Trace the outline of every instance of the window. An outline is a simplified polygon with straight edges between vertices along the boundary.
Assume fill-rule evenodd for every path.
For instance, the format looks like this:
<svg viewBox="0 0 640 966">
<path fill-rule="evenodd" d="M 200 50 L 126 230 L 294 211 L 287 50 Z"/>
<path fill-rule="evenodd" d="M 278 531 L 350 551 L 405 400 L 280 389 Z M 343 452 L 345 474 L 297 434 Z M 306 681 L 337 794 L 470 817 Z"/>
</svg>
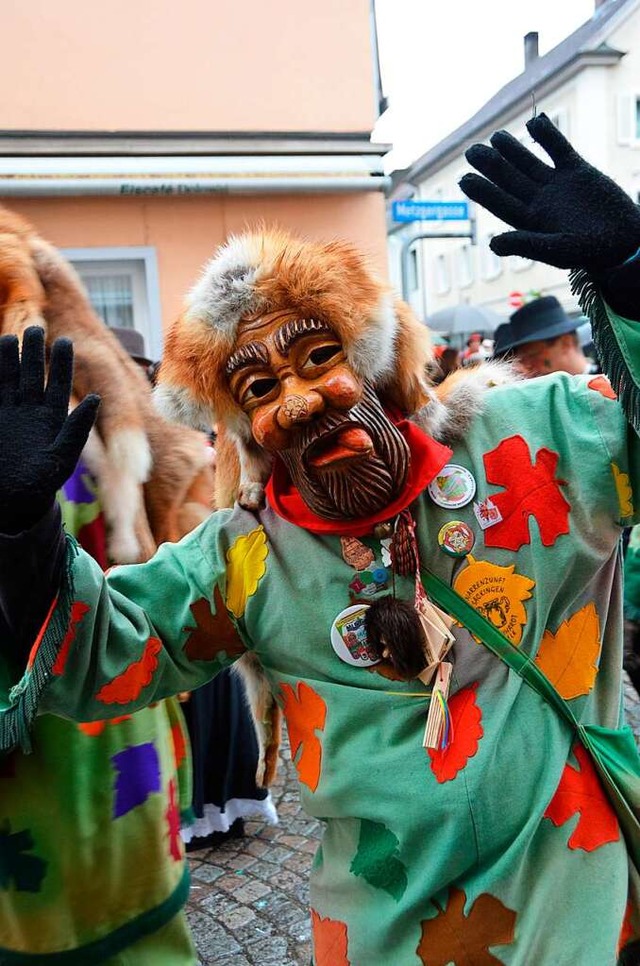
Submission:
<svg viewBox="0 0 640 966">
<path fill-rule="evenodd" d="M 492 280 L 498 277 L 502 272 L 502 260 L 490 249 L 489 244 L 493 236 L 492 234 L 487 235 L 481 248 L 482 270 L 482 275 L 485 280 Z"/>
<path fill-rule="evenodd" d="M 68 249 L 63 252 L 79 274 L 94 310 L 108 327 L 132 328 L 144 335 L 145 349 L 151 359 L 160 359 L 162 350 L 162 334 L 155 250 L 151 248 L 116 248 L 88 249 Z"/>
<path fill-rule="evenodd" d="M 79 271 L 93 307 L 106 325 L 112 327 L 136 328 L 134 321 L 134 283 L 139 283 L 139 273 L 137 264 L 115 263 L 112 267 L 99 263 L 87 263 L 79 266 Z M 141 307 L 137 307 L 136 315 L 140 324 Z"/>
<path fill-rule="evenodd" d="M 450 289 L 450 283 L 447 256 L 444 253 L 436 256 L 435 261 L 435 284 L 437 294 L 446 294 Z"/>
<path fill-rule="evenodd" d="M 634 146 L 640 144 L 640 94 L 632 93 L 620 93 L 617 98 L 617 139 L 619 144 Z"/>
<path fill-rule="evenodd" d="M 456 261 L 457 269 L 457 280 L 460 288 L 464 288 L 470 286 L 474 280 L 474 275 L 473 252 L 471 244 L 465 243 L 458 249 Z"/>
</svg>

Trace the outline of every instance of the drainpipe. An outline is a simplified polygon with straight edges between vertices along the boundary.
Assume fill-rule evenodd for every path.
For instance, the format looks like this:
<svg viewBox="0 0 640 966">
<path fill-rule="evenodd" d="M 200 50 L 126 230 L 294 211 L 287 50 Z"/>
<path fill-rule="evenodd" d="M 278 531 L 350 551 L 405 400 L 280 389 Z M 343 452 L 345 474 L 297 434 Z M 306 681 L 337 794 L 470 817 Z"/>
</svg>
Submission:
<svg viewBox="0 0 640 966">
<path fill-rule="evenodd" d="M 530 67 L 532 63 L 538 59 L 539 53 L 539 33 L 534 31 L 526 34 L 524 38 L 524 51 L 525 71 Z"/>
</svg>

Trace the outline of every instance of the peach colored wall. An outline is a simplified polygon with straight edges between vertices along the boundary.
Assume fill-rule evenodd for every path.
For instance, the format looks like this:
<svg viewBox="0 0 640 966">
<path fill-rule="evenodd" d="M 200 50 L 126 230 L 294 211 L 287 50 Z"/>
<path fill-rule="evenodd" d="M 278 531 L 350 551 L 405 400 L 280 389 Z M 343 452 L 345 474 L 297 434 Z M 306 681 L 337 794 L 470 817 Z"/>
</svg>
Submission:
<svg viewBox="0 0 640 966">
<path fill-rule="evenodd" d="M 76 130 L 339 131 L 369 131 L 375 121 L 368 0 L 180 0 L 110 0 L 105 4 L 82 0 L 17 0 L 2 5 L 3 56 L 0 60 L 0 126 L 4 129 Z"/>
<path fill-rule="evenodd" d="M 262 220 L 268 225 L 275 223 L 294 232 L 318 238 L 342 237 L 352 241 L 370 256 L 377 270 L 386 277 L 387 264 L 384 197 L 380 192 L 371 193 L 330 195 L 241 197 L 129 198 L 11 199 L 7 206 L 28 218 L 43 236 L 60 247 L 154 246 L 157 254 L 164 329 L 180 311 L 184 295 L 197 278 L 200 268 L 226 236 Z"/>
</svg>

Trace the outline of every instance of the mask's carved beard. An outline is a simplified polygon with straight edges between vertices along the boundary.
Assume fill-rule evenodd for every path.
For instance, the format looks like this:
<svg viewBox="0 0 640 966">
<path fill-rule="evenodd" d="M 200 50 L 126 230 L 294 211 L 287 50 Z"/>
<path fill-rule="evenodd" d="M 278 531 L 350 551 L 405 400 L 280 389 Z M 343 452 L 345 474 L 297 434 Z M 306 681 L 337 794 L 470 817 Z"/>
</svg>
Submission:
<svg viewBox="0 0 640 966">
<path fill-rule="evenodd" d="M 350 519 L 366 517 L 379 511 L 394 500 L 405 484 L 409 467 L 410 451 L 402 435 L 386 415 L 377 396 L 369 384 L 365 384 L 362 400 L 347 413 L 330 411 L 317 421 L 307 424 L 300 429 L 295 446 L 278 452 L 303 500 L 314 513 L 326 519 Z M 374 451 L 369 455 L 338 468 L 319 468 L 309 464 L 305 457 L 309 446 L 320 437 L 355 425 L 365 429 L 373 442 Z"/>
</svg>

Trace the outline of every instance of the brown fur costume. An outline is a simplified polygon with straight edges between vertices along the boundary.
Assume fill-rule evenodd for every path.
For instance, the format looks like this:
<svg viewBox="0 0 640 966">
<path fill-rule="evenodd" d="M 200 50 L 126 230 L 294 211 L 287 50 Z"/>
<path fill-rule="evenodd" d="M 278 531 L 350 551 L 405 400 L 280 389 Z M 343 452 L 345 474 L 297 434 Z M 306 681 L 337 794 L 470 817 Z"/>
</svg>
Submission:
<svg viewBox="0 0 640 966">
<path fill-rule="evenodd" d="M 213 479 L 202 435 L 166 423 L 153 409 L 150 388 L 141 372 L 111 332 L 94 313 L 77 274 L 54 247 L 42 239 L 24 219 L 0 207 L 0 333 L 21 336 L 28 325 L 44 326 L 48 345 L 62 335 L 74 341 L 74 395 L 79 398 L 92 391 L 102 396 L 97 425 L 90 436 L 84 455 L 97 480 L 99 495 L 106 518 L 109 557 L 119 562 L 135 562 L 148 559 L 162 540 L 179 539 L 205 517 L 209 505 L 202 505 L 202 491 L 196 500 L 190 498 L 191 488 L 209 489 L 209 503 Z"/>
</svg>

